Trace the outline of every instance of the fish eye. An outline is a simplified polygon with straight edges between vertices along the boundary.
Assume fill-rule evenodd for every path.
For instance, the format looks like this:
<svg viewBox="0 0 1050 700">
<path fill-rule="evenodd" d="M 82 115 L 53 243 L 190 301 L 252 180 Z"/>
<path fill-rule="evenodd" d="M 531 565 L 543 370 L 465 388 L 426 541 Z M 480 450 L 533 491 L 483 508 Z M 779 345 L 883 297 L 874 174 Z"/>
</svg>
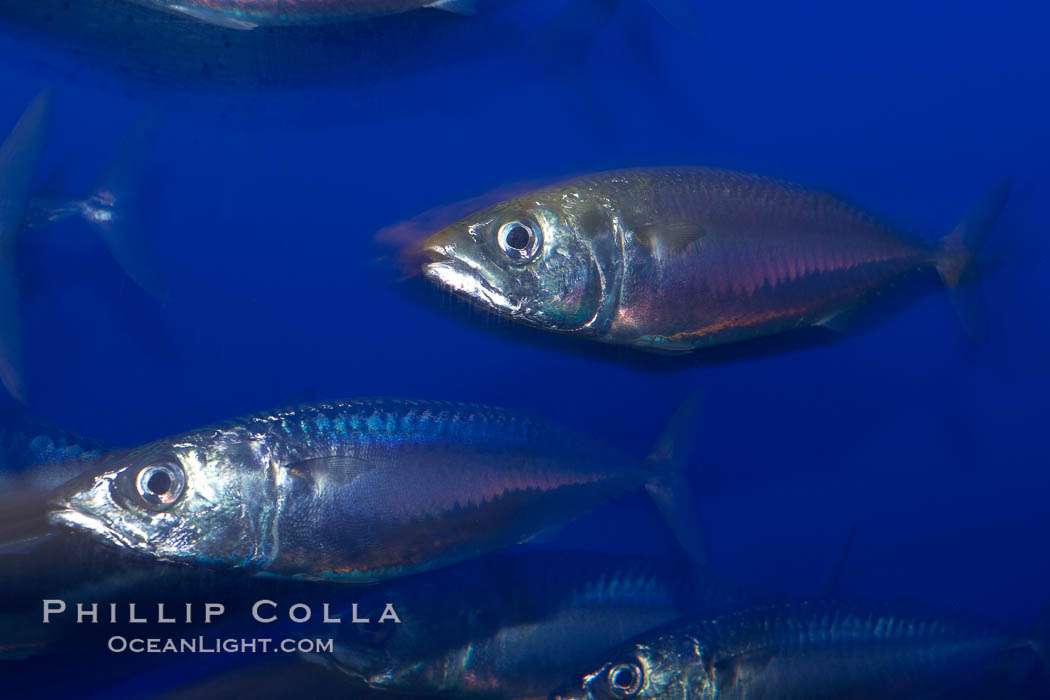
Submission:
<svg viewBox="0 0 1050 700">
<path fill-rule="evenodd" d="M 539 228 L 534 222 L 518 219 L 503 223 L 498 231 L 497 238 L 500 248 L 510 259 L 516 262 L 527 262 L 533 259 L 540 250 L 542 238 Z"/>
<path fill-rule="evenodd" d="M 139 472 L 136 481 L 136 486 L 138 494 L 149 506 L 164 507 L 173 503 L 181 496 L 185 486 L 184 473 L 180 466 L 171 464 L 161 463 L 144 466 Z"/>
<path fill-rule="evenodd" d="M 640 666 L 634 663 L 623 663 L 612 667 L 608 672 L 607 679 L 610 692 L 615 698 L 626 698 L 637 694 L 641 688 L 643 680 L 643 672 Z"/>
</svg>

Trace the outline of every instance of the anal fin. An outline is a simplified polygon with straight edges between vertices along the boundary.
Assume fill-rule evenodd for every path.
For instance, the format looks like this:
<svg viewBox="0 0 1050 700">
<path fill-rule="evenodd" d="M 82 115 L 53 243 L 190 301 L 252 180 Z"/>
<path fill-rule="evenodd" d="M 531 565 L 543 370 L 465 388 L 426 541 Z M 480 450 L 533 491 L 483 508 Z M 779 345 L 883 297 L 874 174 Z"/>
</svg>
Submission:
<svg viewBox="0 0 1050 700">
<path fill-rule="evenodd" d="M 178 5 L 173 5 L 168 8 L 174 12 L 190 17 L 204 23 L 225 28 L 244 31 L 255 29 L 259 26 L 257 23 L 222 12 L 216 10 Z"/>
<path fill-rule="evenodd" d="M 855 313 L 853 308 L 831 315 L 816 324 L 822 327 L 827 328 L 833 331 L 844 334 L 850 331 Z"/>
<path fill-rule="evenodd" d="M 476 0 L 437 0 L 428 7 L 442 10 L 456 14 L 466 15 L 471 16 L 476 14 Z"/>
</svg>

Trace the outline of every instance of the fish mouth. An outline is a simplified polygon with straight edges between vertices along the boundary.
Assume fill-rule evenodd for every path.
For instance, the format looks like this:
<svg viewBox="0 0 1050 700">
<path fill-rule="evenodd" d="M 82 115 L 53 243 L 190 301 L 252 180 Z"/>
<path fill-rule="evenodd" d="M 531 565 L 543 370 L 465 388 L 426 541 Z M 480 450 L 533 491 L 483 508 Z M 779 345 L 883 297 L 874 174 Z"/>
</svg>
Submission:
<svg viewBox="0 0 1050 700">
<path fill-rule="evenodd" d="M 48 512 L 48 519 L 51 524 L 67 527 L 76 531 L 93 534 L 114 545 L 131 548 L 133 543 L 95 516 L 88 513 L 66 505 L 59 505 Z"/>
<path fill-rule="evenodd" d="M 467 261 L 449 256 L 444 246 L 434 245 L 424 247 L 424 252 L 432 261 L 423 265 L 423 271 L 425 278 L 456 295 L 500 313 L 508 315 L 520 315 L 522 307 L 521 301 L 506 295 L 488 281 L 480 267 Z"/>
</svg>

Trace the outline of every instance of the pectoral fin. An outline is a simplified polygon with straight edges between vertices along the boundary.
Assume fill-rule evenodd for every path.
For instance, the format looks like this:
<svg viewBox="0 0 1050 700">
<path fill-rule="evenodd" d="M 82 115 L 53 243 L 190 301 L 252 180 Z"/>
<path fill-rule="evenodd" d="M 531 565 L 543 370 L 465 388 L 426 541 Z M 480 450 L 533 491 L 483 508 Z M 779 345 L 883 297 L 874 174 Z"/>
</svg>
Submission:
<svg viewBox="0 0 1050 700">
<path fill-rule="evenodd" d="M 706 235 L 706 231 L 700 223 L 685 221 L 677 222 L 664 222 L 657 224 L 643 224 L 635 227 L 633 231 L 634 237 L 641 243 L 650 247 L 657 256 L 661 258 L 671 254 L 677 255 L 686 252 Z"/>
<path fill-rule="evenodd" d="M 330 485 L 344 485 L 353 481 L 363 474 L 371 470 L 372 464 L 366 460 L 350 455 L 334 455 L 291 462 L 285 465 L 286 471 L 293 476 L 311 484 L 315 490 L 322 490 Z"/>
</svg>

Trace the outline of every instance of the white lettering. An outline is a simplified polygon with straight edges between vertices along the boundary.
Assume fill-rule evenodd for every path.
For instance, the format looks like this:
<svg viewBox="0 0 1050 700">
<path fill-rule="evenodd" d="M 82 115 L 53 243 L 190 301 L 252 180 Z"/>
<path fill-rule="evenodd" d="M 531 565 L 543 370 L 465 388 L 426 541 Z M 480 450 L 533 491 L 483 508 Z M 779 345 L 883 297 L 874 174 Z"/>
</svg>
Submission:
<svg viewBox="0 0 1050 700">
<path fill-rule="evenodd" d="M 341 623 L 341 618 L 334 618 L 330 617 L 330 603 L 323 603 L 323 609 L 324 623 Z"/>
<path fill-rule="evenodd" d="M 205 624 L 209 624 L 213 616 L 216 616 L 224 614 L 225 608 L 223 604 L 217 603 L 205 603 L 205 618 L 204 620 Z"/>
<path fill-rule="evenodd" d="M 387 603 L 381 616 L 379 622 L 382 623 L 388 620 L 392 620 L 396 623 L 400 624 L 401 622 L 392 604 Z"/>
<path fill-rule="evenodd" d="M 52 599 L 50 600 L 43 600 L 43 623 L 49 623 L 50 614 L 61 613 L 66 610 L 66 605 L 65 601 Z"/>
<path fill-rule="evenodd" d="M 77 603 L 77 622 L 78 624 L 82 623 L 84 617 L 90 616 L 92 623 L 97 623 L 97 611 L 98 603 L 92 603 L 90 607 L 90 611 L 85 611 L 83 603 Z"/>
<path fill-rule="evenodd" d="M 308 605 L 300 603 L 291 606 L 289 610 L 289 616 L 292 621 L 298 623 L 302 623 L 307 621 L 310 619 L 312 612 Z M 295 611 L 300 608 L 306 612 L 301 618 L 296 616 Z"/>
<path fill-rule="evenodd" d="M 274 621 L 277 619 L 276 615 L 266 618 L 260 617 L 259 608 L 264 604 L 269 605 L 275 608 L 276 604 L 274 601 L 263 599 L 255 603 L 252 608 L 252 615 L 255 620 L 261 623 L 269 623 Z"/>
</svg>

